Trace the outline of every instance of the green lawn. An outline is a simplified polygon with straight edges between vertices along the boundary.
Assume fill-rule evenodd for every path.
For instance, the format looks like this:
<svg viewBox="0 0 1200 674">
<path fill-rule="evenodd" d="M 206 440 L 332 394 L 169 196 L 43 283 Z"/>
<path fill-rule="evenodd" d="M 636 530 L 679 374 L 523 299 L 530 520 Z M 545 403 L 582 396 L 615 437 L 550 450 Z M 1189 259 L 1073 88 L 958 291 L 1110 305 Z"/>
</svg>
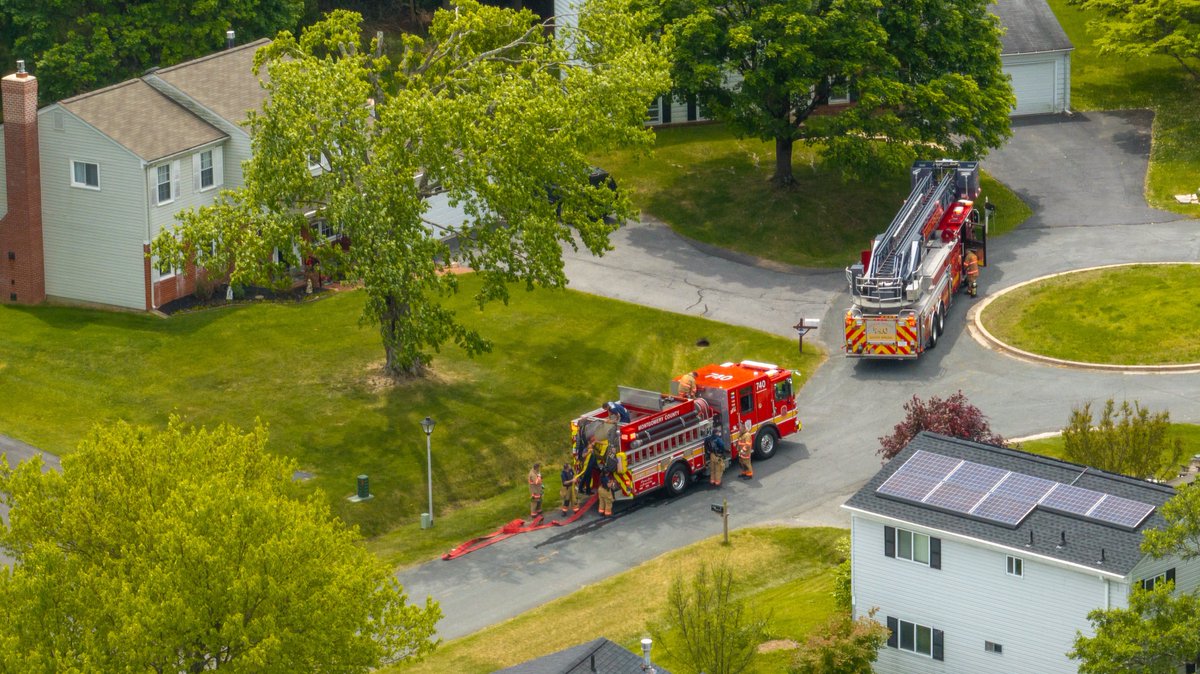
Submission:
<svg viewBox="0 0 1200 674">
<path fill-rule="evenodd" d="M 773 170 L 774 145 L 754 139 L 738 139 L 722 124 L 677 127 L 658 130 L 656 146 L 651 156 L 618 153 L 596 159 L 599 164 L 610 170 L 641 210 L 662 220 L 685 236 L 717 246 L 793 265 L 838 268 L 851 262 L 890 221 L 909 190 L 908 174 L 874 179 L 868 183 L 844 181 L 817 161 L 811 151 L 797 144 L 794 156 L 796 187 L 779 190 L 767 182 Z M 983 191 L 998 207 L 993 233 L 1001 234 L 1014 228 L 1032 213 L 1014 194 L 985 175 Z"/>
<path fill-rule="evenodd" d="M 665 391 L 670 377 L 705 362 L 750 358 L 799 367 L 806 379 L 823 357 L 811 346 L 800 356 L 794 340 L 568 291 L 514 292 L 513 301 L 479 311 L 469 299 L 478 282 L 471 276 L 463 278 L 463 294 L 451 302 L 470 325 L 479 326 L 497 343 L 494 352 L 471 361 L 453 346 L 436 355 L 430 379 L 391 387 L 378 374 L 383 355 L 376 328 L 357 324 L 364 296 L 357 291 L 302 304 L 260 304 L 182 314 L 165 321 L 148 315 L 58 307 L 0 307 L 0 400 L 0 431 L 56 454 L 68 453 L 94 424 L 119 419 L 161 426 L 172 412 L 198 424 L 230 423 L 249 428 L 258 418 L 271 426 L 271 446 L 317 476 L 306 484 L 325 490 L 339 516 L 361 527 L 378 553 L 396 564 L 426 559 L 527 512 L 524 477 L 534 459 L 552 465 L 566 457 L 570 418 L 616 396 L 618 384 Z M 426 509 L 426 447 L 419 420 L 428 414 L 438 422 L 432 437 L 436 526 L 430 531 L 419 530 L 419 514 Z M 362 504 L 348 504 L 358 474 L 369 474 L 375 498 Z M 703 336 L 712 344 L 705 349 L 693 345 Z"/>
<path fill-rule="evenodd" d="M 1078 110 L 1094 110 L 1151 108 L 1156 111 L 1153 133 L 1153 142 L 1148 175 L 1147 197 L 1152 206 L 1194 216 L 1200 215 L 1200 206 L 1176 203 L 1172 195 L 1194 192 L 1200 187 L 1200 125 L 1200 87 L 1173 60 L 1163 56 L 1128 57 L 1115 55 L 1101 55 L 1093 43 L 1095 35 L 1088 31 L 1086 24 L 1093 17 L 1068 4 L 1068 0 L 1048 0 L 1075 48 L 1071 56 L 1071 107 Z"/>
<path fill-rule="evenodd" d="M 1057 358 L 1091 363 L 1144 365 L 1200 362 L 1200 343 L 1186 326 L 1194 326 L 1199 305 L 1194 290 L 1200 283 L 1200 265 L 1135 265 L 1064 275 L 1034 283 L 997 297 L 982 313 L 981 318 L 986 328 L 999 339 L 1020 349 Z"/>
<path fill-rule="evenodd" d="M 1191 457 L 1200 454 L 1200 425 L 1192 424 L 1171 424 L 1170 437 L 1179 439 L 1183 445 L 1185 461 Z M 1020 450 L 1064 460 L 1064 442 L 1061 436 L 1021 442 Z M 1103 405 L 1099 405 L 1100 409 L 1093 409 L 1094 419 L 1103 409 Z M 1064 425 L 1068 422 L 1064 418 Z"/>
<path fill-rule="evenodd" d="M 674 551 L 469 636 L 444 644 L 428 659 L 415 665 L 399 666 L 383 671 L 408 674 L 454 672 L 458 674 L 487 673 L 603 636 L 640 654 L 640 639 L 650 635 L 649 626 L 661 618 L 669 585 L 679 573 L 689 579 L 702 560 L 727 562 L 740 572 L 738 593 L 755 609 L 771 615 L 767 640 L 789 639 L 802 643 L 810 632 L 834 615 L 831 572 L 840 561 L 837 545 L 847 534 L 846 530 L 827 528 L 781 528 L 742 529 L 730 533 L 731 546 L 722 545 L 718 536 Z M 793 650 L 782 650 L 756 656 L 750 672 L 754 674 L 774 674 L 787 669 Z M 654 645 L 653 661 L 672 672 L 685 671 L 661 644 Z"/>
</svg>

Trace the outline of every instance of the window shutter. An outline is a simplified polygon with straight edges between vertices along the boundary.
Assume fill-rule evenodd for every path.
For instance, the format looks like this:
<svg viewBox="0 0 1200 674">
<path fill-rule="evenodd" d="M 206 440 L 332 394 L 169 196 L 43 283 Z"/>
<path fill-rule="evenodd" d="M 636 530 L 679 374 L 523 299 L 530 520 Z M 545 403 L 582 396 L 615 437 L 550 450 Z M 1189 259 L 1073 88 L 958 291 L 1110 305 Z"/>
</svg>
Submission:
<svg viewBox="0 0 1200 674">
<path fill-rule="evenodd" d="M 884 554 L 888 557 L 895 557 L 895 545 L 896 531 L 894 527 L 886 526 L 884 528 L 884 535 L 885 539 L 884 544 Z"/>
<path fill-rule="evenodd" d="M 694 94 L 687 97 L 687 121 L 695 121 L 698 119 L 697 100 L 696 96 Z"/>
<path fill-rule="evenodd" d="M 193 192 L 198 192 L 202 189 L 201 180 L 201 153 L 197 153 L 192 156 Z"/>
<path fill-rule="evenodd" d="M 213 160 L 214 182 L 214 186 L 219 187 L 223 185 L 223 152 L 222 148 L 218 146 L 213 148 Z"/>
<path fill-rule="evenodd" d="M 899 625 L 897 620 L 899 619 L 889 616 L 886 619 L 889 635 L 887 641 L 887 647 L 898 648 L 897 638 Z"/>
<path fill-rule="evenodd" d="M 671 109 L 673 102 L 673 95 L 665 95 L 662 97 L 661 110 L 661 119 L 663 124 L 671 123 Z"/>
<path fill-rule="evenodd" d="M 941 553 L 940 538 L 929 537 L 929 564 L 930 568 L 937 569 L 941 569 Z"/>
<path fill-rule="evenodd" d="M 1166 581 L 1174 583 L 1176 576 L 1176 572 L 1175 568 L 1168 568 L 1165 573 L 1165 577 Z"/>
<path fill-rule="evenodd" d="M 943 661 L 944 659 L 944 635 L 942 630 L 932 629 L 932 656 L 934 660 Z"/>
<path fill-rule="evenodd" d="M 172 162 L 171 167 L 171 176 L 174 198 L 178 198 L 181 196 L 180 179 L 180 162 L 177 160 Z"/>
<path fill-rule="evenodd" d="M 1148 591 L 1151 589 L 1150 584 L 1150 579 L 1143 579 L 1140 583 L 1142 589 Z"/>
</svg>

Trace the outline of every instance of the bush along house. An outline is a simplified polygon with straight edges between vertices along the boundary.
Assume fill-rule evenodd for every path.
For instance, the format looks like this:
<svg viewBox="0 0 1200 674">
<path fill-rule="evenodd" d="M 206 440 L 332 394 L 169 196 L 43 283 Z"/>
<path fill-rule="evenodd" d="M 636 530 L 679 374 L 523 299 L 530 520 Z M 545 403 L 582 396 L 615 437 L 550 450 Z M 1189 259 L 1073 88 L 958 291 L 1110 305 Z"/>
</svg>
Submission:
<svg viewBox="0 0 1200 674">
<path fill-rule="evenodd" d="M 853 613 L 858 618 L 877 608 L 874 618 L 889 627 L 889 637 L 874 670 L 882 674 L 946 672 L 1067 674 L 1077 672 L 1078 662 L 1068 659 L 1077 631 L 1093 635 L 1087 613 L 1098 608 L 1127 607 L 1132 588 L 1172 580 L 1179 592 L 1191 592 L 1200 581 L 1200 561 L 1149 557 L 1140 550 L 1144 530 L 1164 525 L 1159 508 L 1176 493 L 1173 488 L 1036 455 L 923 432 L 843 505 L 851 514 Z"/>
</svg>

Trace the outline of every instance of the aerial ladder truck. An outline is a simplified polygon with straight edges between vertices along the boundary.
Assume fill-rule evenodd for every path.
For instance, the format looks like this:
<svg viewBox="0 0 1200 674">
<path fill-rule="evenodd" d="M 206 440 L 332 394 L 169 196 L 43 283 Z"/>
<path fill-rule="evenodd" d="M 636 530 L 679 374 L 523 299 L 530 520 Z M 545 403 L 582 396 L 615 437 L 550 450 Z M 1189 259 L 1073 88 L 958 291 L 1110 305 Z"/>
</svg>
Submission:
<svg viewBox="0 0 1200 674">
<path fill-rule="evenodd" d="M 911 192 L 885 232 L 875 238 L 870 249 L 862 252 L 860 260 L 845 270 L 853 303 L 844 316 L 845 339 L 843 347 L 847 357 L 877 359 L 916 359 L 927 350 L 935 347 L 944 329 L 945 317 L 957 291 L 966 287 L 967 254 L 973 251 L 980 267 L 986 264 L 987 233 L 994 207 L 986 202 L 981 214 L 975 203 L 979 193 L 979 162 L 971 161 L 940 160 L 915 162 L 911 170 Z"/>
</svg>

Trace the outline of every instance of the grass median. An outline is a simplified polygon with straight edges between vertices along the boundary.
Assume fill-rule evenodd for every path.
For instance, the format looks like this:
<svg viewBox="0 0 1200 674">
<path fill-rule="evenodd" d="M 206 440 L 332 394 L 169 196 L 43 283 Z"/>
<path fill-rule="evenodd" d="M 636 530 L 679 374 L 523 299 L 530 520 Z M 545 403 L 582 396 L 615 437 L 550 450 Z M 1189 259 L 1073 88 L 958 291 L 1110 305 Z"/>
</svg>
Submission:
<svg viewBox="0 0 1200 674">
<path fill-rule="evenodd" d="M 666 222 L 680 234 L 705 243 L 780 262 L 805 267 L 841 267 L 851 263 L 890 222 L 910 190 L 908 173 L 856 182 L 846 181 L 819 161 L 811 149 L 797 145 L 794 154 L 796 186 L 778 189 L 768 182 L 774 166 L 774 145 L 754 138 L 738 139 L 725 125 L 709 124 L 658 129 L 654 152 L 648 156 L 620 152 L 596 160 L 612 173 L 642 211 Z M 1010 231 L 1032 213 L 1014 193 L 984 174 L 983 194 L 997 205 L 997 218 L 991 230 L 995 235 Z"/>
<path fill-rule="evenodd" d="M 535 459 L 552 467 L 567 454 L 569 418 L 616 396 L 618 384 L 665 391 L 671 377 L 699 364 L 751 358 L 797 367 L 807 379 L 823 357 L 811 346 L 800 356 L 794 340 L 570 291 L 515 291 L 511 303 L 478 310 L 470 298 L 479 281 L 465 275 L 462 294 L 449 302 L 467 324 L 479 328 L 496 344 L 493 352 L 471 360 L 450 346 L 435 357 L 430 378 L 394 385 L 379 375 L 383 356 L 376 326 L 358 324 L 364 294 L 350 291 L 303 304 L 258 304 L 181 314 L 166 320 L 147 315 L 61 307 L 0 307 L 5 334 L 0 338 L 0 431 L 55 454 L 69 453 L 94 425 L 118 419 L 161 426 L 173 412 L 196 424 L 232 423 L 245 429 L 260 419 L 271 427 L 271 449 L 294 458 L 314 476 L 299 488 L 324 490 L 338 515 L 361 528 L 375 550 L 394 563 L 420 562 L 528 512 L 524 476 Z M 421 532 L 418 515 L 427 509 L 425 436 L 418 422 L 428 414 L 437 421 L 432 440 L 435 528 Z M 373 499 L 356 505 L 347 502 L 358 474 L 369 474 Z M 712 345 L 704 348 L 694 345 L 702 336 Z"/>
<path fill-rule="evenodd" d="M 719 536 L 674 551 L 469 636 L 446 643 L 424 662 L 383 670 L 395 674 L 417 674 L 451 672 L 461 674 L 488 673 L 604 636 L 639 654 L 641 638 L 648 636 L 650 624 L 661 619 L 668 588 L 675 577 L 681 574 L 689 581 L 701 562 L 728 562 L 737 574 L 738 594 L 752 608 L 770 613 L 767 640 L 791 640 L 803 643 L 808 634 L 834 614 L 832 569 L 841 561 L 836 544 L 848 535 L 843 529 L 774 527 L 736 530 L 730 534 L 731 546 L 723 546 Z M 756 655 L 750 674 L 771 674 L 787 670 L 793 650 L 785 649 Z M 654 644 L 653 661 L 671 671 L 684 671 L 661 644 Z"/>
<path fill-rule="evenodd" d="M 1029 284 L 996 297 L 984 310 L 979 318 L 990 333 L 1002 341 L 1025 351 L 1066 360 L 1103 364 L 1140 365 L 1159 365 L 1200 362 L 1200 344 L 1185 326 L 1195 324 L 1196 304 L 1193 291 L 1200 283 L 1200 265 L 1133 265 L 1061 275 Z"/>
<path fill-rule="evenodd" d="M 1049 0 L 1050 5 L 1075 48 L 1071 55 L 1071 107 L 1078 110 L 1106 110 L 1148 108 L 1155 110 L 1152 145 L 1147 178 L 1147 199 L 1152 206 L 1191 216 L 1200 216 L 1200 205 L 1177 203 L 1173 195 L 1195 193 L 1200 187 L 1200 144 L 1196 140 L 1200 135 L 1200 88 L 1172 58 L 1159 55 L 1132 57 L 1121 55 L 1103 55 L 1094 43 L 1095 34 L 1088 30 L 1087 23 L 1097 17 L 1069 4 L 1069 0 Z"/>
</svg>

